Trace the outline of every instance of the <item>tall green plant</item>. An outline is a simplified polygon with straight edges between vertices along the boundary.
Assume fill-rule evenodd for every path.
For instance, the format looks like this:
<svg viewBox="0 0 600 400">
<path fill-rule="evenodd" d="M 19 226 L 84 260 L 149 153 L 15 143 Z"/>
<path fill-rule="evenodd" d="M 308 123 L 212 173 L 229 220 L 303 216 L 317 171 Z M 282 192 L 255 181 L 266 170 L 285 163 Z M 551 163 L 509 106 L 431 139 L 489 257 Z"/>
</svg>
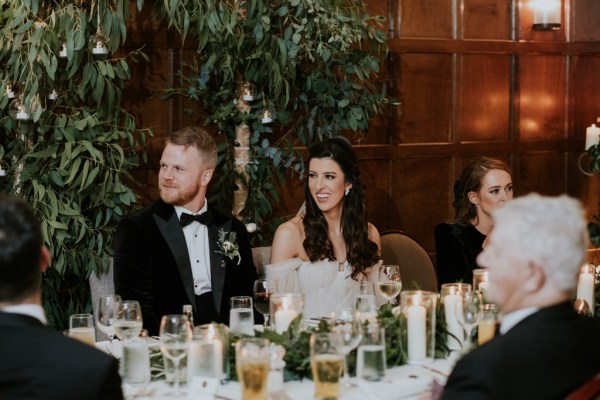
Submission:
<svg viewBox="0 0 600 400">
<path fill-rule="evenodd" d="M 54 327 L 62 329 L 70 313 L 89 310 L 89 291 L 87 279 L 92 271 L 102 271 L 108 265 L 109 249 L 115 222 L 137 200 L 128 180 L 128 171 L 139 164 L 138 154 L 148 132 L 138 130 L 133 117 L 121 108 L 121 96 L 125 81 L 130 77 L 129 62 L 145 56 L 139 51 L 117 57 L 112 56 L 126 37 L 125 21 L 129 15 L 129 1 L 120 0 L 67 2 L 63 1 L 10 0 L 1 2 L 0 12 L 0 159 L 8 174 L 0 179 L 0 190 L 28 199 L 40 217 L 45 238 L 53 257 L 51 266 L 44 275 L 43 294 L 47 316 Z M 104 38 L 108 54 L 94 54 L 90 46 L 98 46 Z M 97 32 L 105 36 L 90 40 Z"/>
<path fill-rule="evenodd" d="M 261 0 L 217 1 L 178 0 L 162 3 L 162 16 L 186 38 L 192 38 L 198 42 L 198 59 L 182 72 L 182 85 L 171 90 L 168 94 L 181 94 L 197 101 L 204 109 L 207 124 L 215 126 L 228 137 L 220 147 L 219 182 L 215 185 L 221 189 L 214 197 L 223 205 L 230 205 L 236 179 L 241 179 L 250 191 L 244 212 L 246 221 L 259 223 L 272 213 L 271 202 L 278 200 L 276 180 L 283 181 L 285 172 L 289 170 L 303 177 L 304 165 L 292 146 L 299 143 L 307 145 L 326 137 L 339 135 L 343 129 L 361 133 L 368 129 L 370 119 L 389 103 L 383 82 L 378 78 L 379 66 L 387 51 L 385 34 L 378 29 L 384 18 L 370 16 L 361 0 Z M 246 175 L 236 172 L 236 128 L 242 124 L 250 125 L 250 144 L 251 162 L 246 164 Z M 240 109 L 238 89 L 243 81 L 254 85 L 254 100 L 249 102 L 249 112 Z M 264 124 L 262 119 L 265 108 L 274 113 L 274 123 Z"/>
</svg>

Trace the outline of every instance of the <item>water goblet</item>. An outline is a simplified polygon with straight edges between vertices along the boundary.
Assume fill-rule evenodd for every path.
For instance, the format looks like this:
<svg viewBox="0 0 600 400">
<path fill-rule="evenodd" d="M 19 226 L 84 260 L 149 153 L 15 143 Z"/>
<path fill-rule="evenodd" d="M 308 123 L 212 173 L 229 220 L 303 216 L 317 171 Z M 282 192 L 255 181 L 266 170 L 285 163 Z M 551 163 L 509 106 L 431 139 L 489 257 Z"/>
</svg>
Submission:
<svg viewBox="0 0 600 400">
<path fill-rule="evenodd" d="M 362 339 L 362 326 L 360 320 L 354 317 L 351 309 L 343 309 L 334 320 L 334 324 L 332 330 L 340 336 L 342 343 L 342 347 L 341 349 L 344 357 L 343 362 L 343 369 L 342 384 L 344 388 L 351 387 L 351 385 L 347 359 L 351 351 L 355 349 L 360 343 Z"/>
<path fill-rule="evenodd" d="M 383 265 L 378 269 L 377 280 L 377 288 L 380 294 L 387 300 L 387 305 L 391 304 L 391 300 L 396 298 L 399 294 L 402 288 L 402 284 L 400 272 L 400 267 L 397 265 Z"/>
<path fill-rule="evenodd" d="M 462 291 L 462 307 L 457 307 L 457 311 L 461 313 L 458 318 L 465 330 L 465 346 L 467 350 L 470 347 L 472 339 L 472 333 L 473 329 L 480 321 L 483 315 L 482 301 L 480 292 L 475 290 Z"/>
<path fill-rule="evenodd" d="M 171 360 L 174 368 L 174 385 L 175 395 L 180 395 L 180 372 L 179 370 L 180 362 L 187 354 L 192 337 L 192 331 L 190 323 L 185 315 L 179 314 L 164 315 L 161 320 L 159 333 L 160 341 L 160 346 L 163 356 Z"/>
<path fill-rule="evenodd" d="M 118 302 L 118 304 L 114 324 L 115 335 L 122 340 L 131 340 L 139 336 L 143 326 L 142 314 L 140 305 L 138 301 L 128 300 Z"/>
<path fill-rule="evenodd" d="M 254 306 L 258 312 L 262 314 L 264 318 L 263 327 L 267 328 L 269 324 L 270 308 L 270 295 L 274 292 L 273 288 L 273 284 L 265 279 L 259 279 L 254 282 L 253 292 Z"/>
<path fill-rule="evenodd" d="M 112 353 L 113 342 L 115 335 L 115 330 L 114 325 L 118 306 L 121 301 L 121 296 L 114 294 L 108 294 L 99 296 L 96 312 L 96 325 L 101 332 L 108 336 L 110 343 L 109 353 Z"/>
</svg>

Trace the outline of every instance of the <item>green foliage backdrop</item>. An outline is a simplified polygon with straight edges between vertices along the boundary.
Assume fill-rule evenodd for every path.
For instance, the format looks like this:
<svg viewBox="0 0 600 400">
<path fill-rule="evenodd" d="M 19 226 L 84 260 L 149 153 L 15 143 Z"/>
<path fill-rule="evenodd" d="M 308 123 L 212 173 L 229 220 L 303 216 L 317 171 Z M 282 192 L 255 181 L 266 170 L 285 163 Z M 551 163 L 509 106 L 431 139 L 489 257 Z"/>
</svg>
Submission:
<svg viewBox="0 0 600 400">
<path fill-rule="evenodd" d="M 41 219 L 46 242 L 53 256 L 51 266 L 44 275 L 43 298 L 49 321 L 57 330 L 65 326 L 69 314 L 90 309 L 87 279 L 92 270 L 101 270 L 108 265 L 109 250 L 115 222 L 137 200 L 128 182 L 128 170 L 136 166 L 143 152 L 140 146 L 149 132 L 139 131 L 132 116 L 121 108 L 121 94 L 124 83 L 130 76 L 129 63 L 144 56 L 140 51 L 115 58 L 114 53 L 125 38 L 125 21 L 129 14 L 129 2 L 124 0 L 81 2 L 54 1 L 50 2 L 13 0 L 0 2 L 0 151 L 0 159 L 8 174 L 0 179 L 0 190 L 27 199 Z M 108 38 L 106 55 L 93 55 L 88 41 L 99 28 Z M 29 119 L 16 119 L 15 109 L 20 103 L 22 112 L 29 113 Z M 62 49 L 66 49 L 66 57 L 61 57 Z"/>
</svg>

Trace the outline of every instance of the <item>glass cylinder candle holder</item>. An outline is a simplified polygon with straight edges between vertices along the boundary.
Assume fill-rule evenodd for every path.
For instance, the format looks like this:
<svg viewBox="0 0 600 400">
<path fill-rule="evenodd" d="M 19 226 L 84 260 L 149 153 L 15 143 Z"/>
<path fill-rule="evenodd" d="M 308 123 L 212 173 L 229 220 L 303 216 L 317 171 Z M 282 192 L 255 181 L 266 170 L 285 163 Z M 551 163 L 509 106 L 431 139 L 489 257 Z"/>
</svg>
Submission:
<svg viewBox="0 0 600 400">
<path fill-rule="evenodd" d="M 285 293 L 281 294 L 275 294 L 270 297 L 270 314 L 272 327 L 274 327 L 275 331 L 280 334 L 287 331 L 291 323 L 297 316 L 303 312 L 304 302 L 303 296 L 301 294 L 293 293 Z"/>
<path fill-rule="evenodd" d="M 464 344 L 464 331 L 461 323 L 462 317 L 462 293 L 466 291 L 470 291 L 472 287 L 471 284 L 465 283 L 447 283 L 441 285 L 441 300 L 440 300 L 444 307 L 444 313 L 446 324 L 446 329 L 448 333 L 447 338 L 447 348 L 452 351 L 461 349 Z"/>
<path fill-rule="evenodd" d="M 435 334 L 437 293 L 426 291 L 414 290 L 416 291 L 405 291 L 400 293 L 400 307 L 402 315 L 405 317 L 407 328 L 403 337 L 403 342 L 404 348 L 408 349 L 408 364 L 424 364 L 432 362 L 435 356 Z"/>
<path fill-rule="evenodd" d="M 193 334 L 193 339 L 189 347 L 187 368 L 188 370 L 188 380 L 190 383 L 195 376 L 214 378 L 223 381 L 227 380 L 229 376 L 228 362 L 227 362 L 229 354 L 228 329 L 226 325 L 211 323 L 194 327 Z"/>
<path fill-rule="evenodd" d="M 473 286 L 472 284 L 473 290 L 479 291 L 482 295 L 482 299 L 484 303 L 488 303 L 487 298 L 487 294 L 489 287 L 489 271 L 486 269 L 480 268 L 482 269 L 477 269 L 473 270 Z"/>
<path fill-rule="evenodd" d="M 577 299 L 581 299 L 585 300 L 587 304 L 592 315 L 594 315 L 595 304 L 595 275 L 596 269 L 594 265 L 589 263 L 586 263 L 581 267 L 578 279 L 577 292 Z"/>
</svg>

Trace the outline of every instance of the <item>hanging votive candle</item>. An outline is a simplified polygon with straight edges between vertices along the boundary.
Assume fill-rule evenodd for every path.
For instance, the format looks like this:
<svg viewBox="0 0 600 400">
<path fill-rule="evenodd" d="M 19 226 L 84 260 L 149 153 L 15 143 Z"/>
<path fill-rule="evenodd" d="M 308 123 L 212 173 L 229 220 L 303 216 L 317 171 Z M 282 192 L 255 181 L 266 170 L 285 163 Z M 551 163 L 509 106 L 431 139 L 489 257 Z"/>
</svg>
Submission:
<svg viewBox="0 0 600 400">
<path fill-rule="evenodd" d="M 8 98 L 9 99 L 13 99 L 15 96 L 15 94 L 12 88 L 12 85 L 8 84 L 6 86 L 6 94 Z"/>
<path fill-rule="evenodd" d="M 90 46 L 94 55 L 103 55 L 108 54 L 108 46 L 107 48 L 108 40 L 99 27 L 96 32 L 90 39 Z"/>
<path fill-rule="evenodd" d="M 462 348 L 464 340 L 464 334 L 461 322 L 462 310 L 462 292 L 471 290 L 471 284 L 463 283 L 447 283 L 441 285 L 441 300 L 444 307 L 444 314 L 446 322 L 446 328 L 448 332 L 447 341 L 447 346 L 449 350 L 459 350 Z"/>
<path fill-rule="evenodd" d="M 587 263 L 581 267 L 578 279 L 577 292 L 577 299 L 585 300 L 589 308 L 591 315 L 594 315 L 595 303 L 595 265 Z"/>
<path fill-rule="evenodd" d="M 62 46 L 61 50 L 59 52 L 59 57 L 62 58 L 67 58 L 67 50 L 66 43 L 63 43 Z"/>
<path fill-rule="evenodd" d="M 269 108 L 265 108 L 262 113 L 261 122 L 263 124 L 267 124 L 272 122 L 273 120 L 273 113 Z"/>
<path fill-rule="evenodd" d="M 19 98 L 10 103 L 9 111 L 9 115 L 13 118 L 19 120 L 28 120 L 30 117 L 29 113 L 26 108 L 22 99 L 22 97 Z"/>
<path fill-rule="evenodd" d="M 253 101 L 254 99 L 254 85 L 250 82 L 244 81 L 246 82 L 241 83 L 239 88 L 241 97 L 242 97 L 242 100 L 247 101 Z"/>
<path fill-rule="evenodd" d="M 418 291 L 403 291 L 400 295 L 400 309 L 406 320 L 406 330 L 403 339 L 404 348 L 408 349 L 408 364 L 423 364 L 433 362 L 435 354 L 435 340 L 436 312 L 437 294 L 432 292 L 416 290 Z"/>
<path fill-rule="evenodd" d="M 48 95 L 48 99 L 51 100 L 56 100 L 58 96 L 58 94 L 56 90 L 54 88 Z"/>
<path fill-rule="evenodd" d="M 303 312 L 304 301 L 302 294 L 292 293 L 285 293 L 283 294 L 275 294 L 270 297 L 270 313 L 272 325 L 277 333 L 281 333 L 286 332 L 294 319 Z"/>
</svg>

